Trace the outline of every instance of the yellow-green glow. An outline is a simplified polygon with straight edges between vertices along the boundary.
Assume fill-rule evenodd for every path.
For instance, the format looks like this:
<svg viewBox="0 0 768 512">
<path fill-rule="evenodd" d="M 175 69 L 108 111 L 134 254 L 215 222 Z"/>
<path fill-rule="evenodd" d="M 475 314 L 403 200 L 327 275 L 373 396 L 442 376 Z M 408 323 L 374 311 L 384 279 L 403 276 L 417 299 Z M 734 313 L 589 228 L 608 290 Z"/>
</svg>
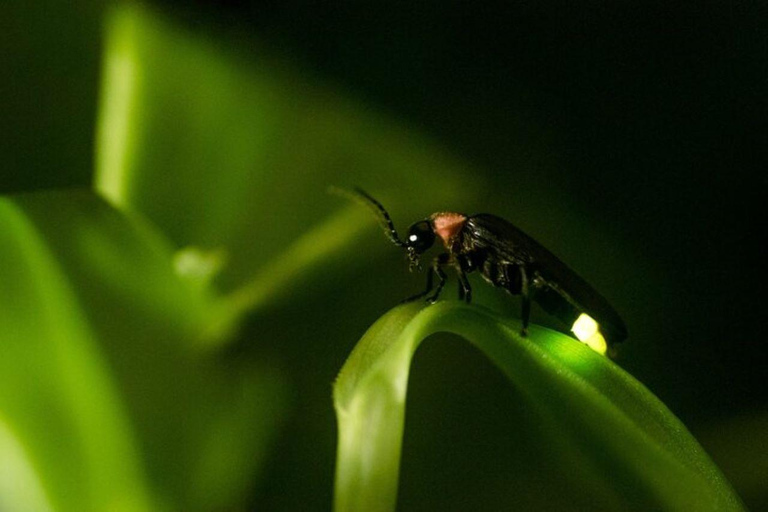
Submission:
<svg viewBox="0 0 768 512">
<path fill-rule="evenodd" d="M 592 336 L 584 341 L 590 348 L 599 353 L 604 355 L 607 351 L 607 344 L 605 339 L 599 331 L 596 331 Z"/>
<path fill-rule="evenodd" d="M 598 329 L 598 324 L 593 318 L 583 312 L 573 324 L 572 331 L 578 339 L 600 354 L 605 354 L 607 350 L 607 344 L 604 338 Z"/>
<path fill-rule="evenodd" d="M 593 318 L 583 312 L 573 324 L 572 331 L 574 334 L 580 341 L 585 342 L 593 336 L 598 330 L 598 324 Z"/>
</svg>

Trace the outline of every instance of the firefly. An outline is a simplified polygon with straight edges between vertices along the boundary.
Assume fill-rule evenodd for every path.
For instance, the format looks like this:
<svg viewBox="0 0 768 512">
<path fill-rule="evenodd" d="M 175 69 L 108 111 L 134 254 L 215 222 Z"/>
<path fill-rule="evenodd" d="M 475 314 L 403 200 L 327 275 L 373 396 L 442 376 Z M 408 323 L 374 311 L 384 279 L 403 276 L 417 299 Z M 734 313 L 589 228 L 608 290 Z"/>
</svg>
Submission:
<svg viewBox="0 0 768 512">
<path fill-rule="evenodd" d="M 399 237 L 388 212 L 378 201 L 361 189 L 356 188 L 352 191 L 341 191 L 371 208 L 376 214 L 386 234 L 392 243 L 406 251 L 411 271 L 421 269 L 420 256 L 439 241 L 445 250 L 432 260 L 424 291 L 406 299 L 404 302 L 425 299 L 432 304 L 439 298 L 447 279 L 445 268 L 452 267 L 459 279 L 459 299 L 471 303 L 472 290 L 466 275 L 476 271 L 490 284 L 522 298 L 522 335 L 527 336 L 532 302 L 536 302 L 547 312 L 568 326 L 575 337 L 603 355 L 609 347 L 627 338 L 627 330 L 622 319 L 606 299 L 551 252 L 510 222 L 490 214 L 470 215 L 447 211 L 435 213 L 411 225 L 404 240 Z"/>
</svg>

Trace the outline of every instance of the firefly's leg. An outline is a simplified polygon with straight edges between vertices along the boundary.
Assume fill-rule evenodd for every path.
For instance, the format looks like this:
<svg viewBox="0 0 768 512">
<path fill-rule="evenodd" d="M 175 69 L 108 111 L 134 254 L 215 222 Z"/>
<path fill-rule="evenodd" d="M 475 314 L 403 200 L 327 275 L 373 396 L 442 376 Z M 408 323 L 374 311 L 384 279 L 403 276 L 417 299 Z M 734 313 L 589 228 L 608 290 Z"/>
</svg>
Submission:
<svg viewBox="0 0 768 512">
<path fill-rule="evenodd" d="M 520 264 L 519 268 L 521 280 L 522 311 L 521 317 L 522 319 L 522 325 L 521 336 L 527 336 L 531 307 L 531 293 L 528 280 L 528 277 L 524 266 Z"/>
<path fill-rule="evenodd" d="M 466 275 L 463 271 L 458 271 L 459 285 L 459 299 L 463 300 L 467 303 L 471 303 L 472 295 L 472 290 Z"/>
<path fill-rule="evenodd" d="M 428 298 L 428 301 L 433 302 L 437 299 L 444 285 L 446 277 L 440 266 L 446 262 L 445 254 L 442 254 L 435 258 L 427 275 L 426 289 L 422 292 L 407 298 L 400 302 L 404 303 L 411 302 L 426 297 L 433 289 L 433 272 L 438 275 L 440 281 L 436 290 L 432 297 Z"/>
<path fill-rule="evenodd" d="M 432 291 L 433 285 L 433 275 L 431 269 L 427 274 L 426 289 L 422 292 L 415 295 L 409 297 L 401 301 L 401 303 L 405 303 L 414 301 L 424 297 Z"/>
<path fill-rule="evenodd" d="M 463 300 L 468 303 L 471 303 L 472 291 L 466 273 L 465 269 L 468 265 L 464 258 L 460 258 L 455 266 L 459 282 L 458 292 L 459 296 L 459 300 Z"/>
<path fill-rule="evenodd" d="M 445 284 L 447 276 L 441 267 L 441 259 L 442 258 L 438 257 L 434 259 L 432 267 L 433 271 L 438 275 L 439 281 L 434 293 L 426 299 L 429 303 L 434 304 L 437 300 Z"/>
</svg>

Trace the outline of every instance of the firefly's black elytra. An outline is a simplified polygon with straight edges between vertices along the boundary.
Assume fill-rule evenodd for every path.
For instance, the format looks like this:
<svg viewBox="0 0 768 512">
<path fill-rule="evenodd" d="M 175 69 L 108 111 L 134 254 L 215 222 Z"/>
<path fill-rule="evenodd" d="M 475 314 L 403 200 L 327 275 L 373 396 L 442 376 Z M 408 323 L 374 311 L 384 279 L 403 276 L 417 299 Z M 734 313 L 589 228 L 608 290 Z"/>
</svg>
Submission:
<svg viewBox="0 0 768 512">
<path fill-rule="evenodd" d="M 420 268 L 419 257 L 440 238 L 446 251 L 434 258 L 424 291 L 405 300 L 409 301 L 425 298 L 430 302 L 436 301 L 444 286 L 447 277 L 442 267 L 451 266 L 458 275 L 460 300 L 471 301 L 471 288 L 466 274 L 478 270 L 486 281 L 514 295 L 522 295 L 522 334 L 526 336 L 529 322 L 531 301 L 536 301 L 544 310 L 569 326 L 577 337 L 601 353 L 606 352 L 606 345 L 623 341 L 628 335 L 623 321 L 610 304 L 585 281 L 549 251 L 529 236 L 504 219 L 488 214 L 467 215 L 453 212 L 439 212 L 411 225 L 404 241 L 400 239 L 386 210 L 379 202 L 362 190 L 357 188 L 349 193 L 354 198 L 373 208 L 390 240 L 407 251 L 411 270 Z M 433 275 L 439 278 L 435 287 Z"/>
</svg>

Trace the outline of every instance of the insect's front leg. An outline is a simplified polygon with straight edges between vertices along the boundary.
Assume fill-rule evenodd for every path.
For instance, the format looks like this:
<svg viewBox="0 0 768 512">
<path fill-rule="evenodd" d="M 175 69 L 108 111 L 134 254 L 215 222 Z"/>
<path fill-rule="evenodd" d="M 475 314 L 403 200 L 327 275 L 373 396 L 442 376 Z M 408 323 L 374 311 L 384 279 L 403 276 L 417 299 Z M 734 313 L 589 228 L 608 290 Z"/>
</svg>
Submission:
<svg viewBox="0 0 768 512">
<path fill-rule="evenodd" d="M 428 302 L 434 303 L 437 299 L 441 292 L 446 280 L 446 275 L 442 269 L 441 266 L 447 263 L 449 258 L 448 254 L 444 253 L 436 257 L 433 261 L 430 269 L 427 273 L 427 278 L 426 289 L 422 292 L 407 298 L 402 303 L 411 302 L 426 297 Z M 437 275 L 439 279 L 439 282 L 434 292 L 431 296 L 427 297 L 433 289 L 433 274 Z"/>
<path fill-rule="evenodd" d="M 446 258 L 440 258 L 441 254 L 433 260 L 432 268 L 434 272 L 439 277 L 439 282 L 433 294 L 426 299 L 428 303 L 434 304 L 437 300 L 445 284 L 447 277 L 445 273 L 441 268 L 444 263 L 442 260 Z"/>
</svg>

